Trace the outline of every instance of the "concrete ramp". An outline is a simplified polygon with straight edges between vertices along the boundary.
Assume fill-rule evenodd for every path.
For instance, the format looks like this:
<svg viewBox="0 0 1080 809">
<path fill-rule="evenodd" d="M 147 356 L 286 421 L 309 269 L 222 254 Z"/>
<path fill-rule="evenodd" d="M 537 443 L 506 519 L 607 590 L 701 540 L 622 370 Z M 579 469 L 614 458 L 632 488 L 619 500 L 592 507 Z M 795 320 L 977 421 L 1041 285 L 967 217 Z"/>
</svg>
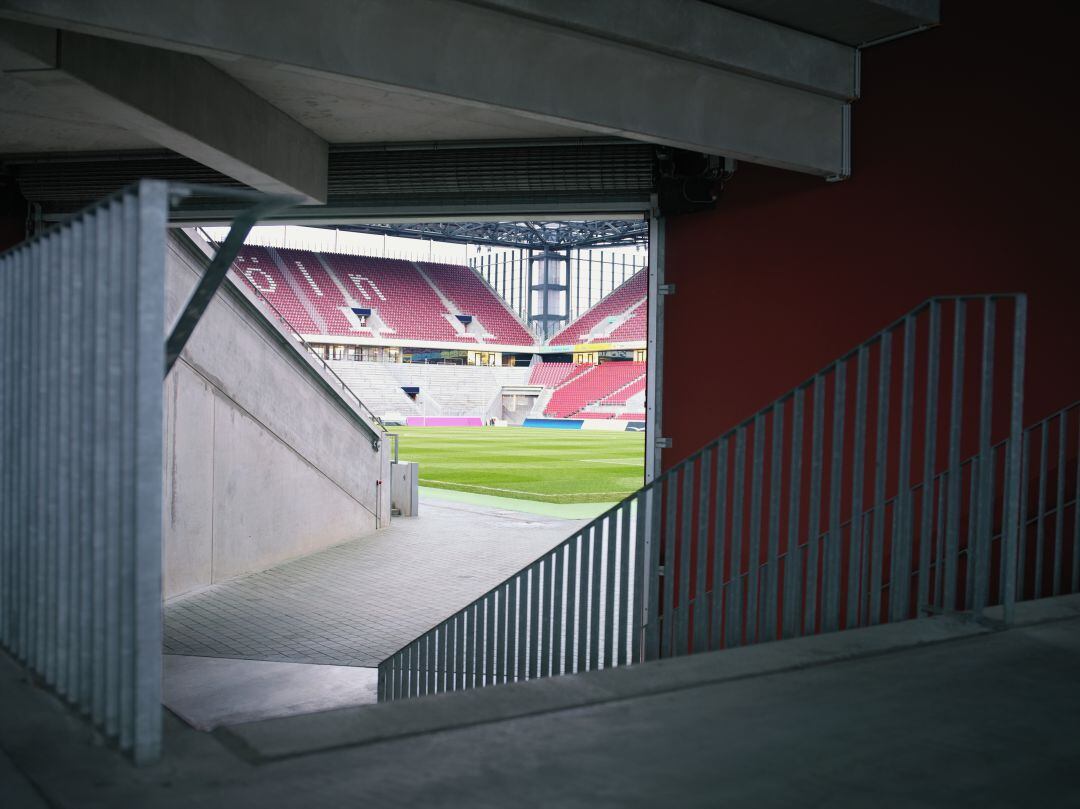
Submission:
<svg viewBox="0 0 1080 809">
<path fill-rule="evenodd" d="M 332 805 L 363 789 L 374 795 L 391 794 L 399 806 L 750 807 L 955 807 L 1076 806 L 1080 788 L 1075 766 L 1080 749 L 1075 727 L 1080 710 L 1076 673 L 1080 658 L 1080 596 L 1017 604 L 1017 624 L 1003 631 L 952 615 L 902 622 L 573 675 L 219 728 L 217 738 L 256 766 L 260 779 L 244 795 L 270 798 L 302 761 L 311 804 Z"/>
<path fill-rule="evenodd" d="M 164 555 L 164 596 L 168 598 L 363 536 L 389 523 L 390 513 L 389 455 L 385 441 L 373 448 L 373 438 L 383 432 L 268 306 L 244 286 L 229 279 L 222 285 L 165 384 Z M 166 270 L 166 324 L 171 324 L 199 278 L 209 257 L 201 244 L 179 231 L 171 237 Z"/>
</svg>

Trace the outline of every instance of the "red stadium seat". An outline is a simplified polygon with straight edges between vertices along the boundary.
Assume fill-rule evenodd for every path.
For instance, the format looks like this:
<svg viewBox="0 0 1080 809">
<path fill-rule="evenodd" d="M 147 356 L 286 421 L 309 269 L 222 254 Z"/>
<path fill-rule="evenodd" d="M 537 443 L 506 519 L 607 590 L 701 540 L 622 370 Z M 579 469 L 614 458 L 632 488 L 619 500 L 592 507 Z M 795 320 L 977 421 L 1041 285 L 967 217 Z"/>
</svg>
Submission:
<svg viewBox="0 0 1080 809">
<path fill-rule="evenodd" d="M 381 336 L 424 341 L 466 342 L 446 318 L 450 313 L 443 304 L 438 295 L 417 271 L 410 261 L 326 253 L 321 256 L 359 306 L 376 310 L 382 321 L 394 331 Z"/>
<path fill-rule="evenodd" d="M 643 391 L 646 364 L 642 362 L 610 362 L 595 366 L 587 366 L 585 371 L 574 376 L 556 388 L 544 411 L 545 415 L 561 418 L 568 418 L 577 414 L 589 405 L 601 403 L 611 395 L 621 393 L 624 388 L 636 386 L 640 381 L 641 387 L 637 392 Z"/>
<path fill-rule="evenodd" d="M 233 265 L 234 272 L 241 278 L 259 295 L 269 302 L 288 322 L 297 332 L 307 335 L 317 335 L 322 333 L 322 329 L 315 323 L 286 280 L 268 250 L 264 247 L 244 245 Z"/>
<path fill-rule="evenodd" d="M 575 345 L 595 339 L 606 342 L 627 341 L 644 341 L 646 337 L 647 308 L 644 304 L 647 296 L 648 270 L 642 269 L 597 304 L 548 340 L 548 345 Z M 620 317 L 632 310 L 632 316 L 609 334 L 603 334 L 592 337 L 591 332 L 607 319 Z"/>
<path fill-rule="evenodd" d="M 536 341 L 535 337 L 519 322 L 494 291 L 489 288 L 475 271 L 465 266 L 421 262 L 419 266 L 438 287 L 447 298 L 465 314 L 474 316 L 494 338 L 492 342 L 509 345 L 532 346 Z"/>
</svg>

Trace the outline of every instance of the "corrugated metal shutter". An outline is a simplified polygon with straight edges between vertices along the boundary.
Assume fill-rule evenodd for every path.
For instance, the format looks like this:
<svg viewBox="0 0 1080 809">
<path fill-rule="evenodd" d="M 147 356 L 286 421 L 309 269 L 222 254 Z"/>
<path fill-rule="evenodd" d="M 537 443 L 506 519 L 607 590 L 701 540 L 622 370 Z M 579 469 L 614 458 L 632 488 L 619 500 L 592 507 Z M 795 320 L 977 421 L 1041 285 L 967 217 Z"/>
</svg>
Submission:
<svg viewBox="0 0 1080 809">
<path fill-rule="evenodd" d="M 329 162 L 329 205 L 306 208 L 300 213 L 311 219 L 385 214 L 493 214 L 532 210 L 629 210 L 646 206 L 654 185 L 654 147 L 647 144 L 608 140 L 561 140 L 521 144 L 492 144 L 333 146 Z M 194 161 L 166 152 L 141 152 L 78 158 L 40 157 L 8 160 L 6 168 L 14 174 L 24 196 L 52 216 L 73 211 L 143 177 L 239 187 L 235 181 Z M 221 208 L 221 201 L 195 198 L 185 205 L 186 217 L 194 220 L 228 216 L 234 211 Z"/>
</svg>

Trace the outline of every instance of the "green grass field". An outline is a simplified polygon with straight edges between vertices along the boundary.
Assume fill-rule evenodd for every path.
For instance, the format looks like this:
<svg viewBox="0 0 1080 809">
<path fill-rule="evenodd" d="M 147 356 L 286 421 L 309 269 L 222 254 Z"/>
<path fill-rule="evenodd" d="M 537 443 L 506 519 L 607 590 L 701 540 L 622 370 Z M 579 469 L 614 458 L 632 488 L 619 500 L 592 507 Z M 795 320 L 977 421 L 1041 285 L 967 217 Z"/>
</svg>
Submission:
<svg viewBox="0 0 1080 809">
<path fill-rule="evenodd" d="M 391 429 L 400 435 L 400 460 L 419 462 L 420 486 L 553 503 L 615 502 L 637 490 L 643 483 L 644 433 L 624 433 L 534 428 L 464 428 L 396 427 Z"/>
</svg>

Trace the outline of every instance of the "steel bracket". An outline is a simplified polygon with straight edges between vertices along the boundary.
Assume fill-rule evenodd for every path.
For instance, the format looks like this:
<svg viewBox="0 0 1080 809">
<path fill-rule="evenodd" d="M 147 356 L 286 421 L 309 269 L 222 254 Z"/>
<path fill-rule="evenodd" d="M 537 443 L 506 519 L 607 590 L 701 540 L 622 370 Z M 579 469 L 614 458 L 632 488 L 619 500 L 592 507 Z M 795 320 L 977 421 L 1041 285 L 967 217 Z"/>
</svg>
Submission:
<svg viewBox="0 0 1080 809">
<path fill-rule="evenodd" d="M 174 324 L 165 345 L 165 373 L 166 378 L 194 331 L 198 323 L 243 245 L 250 230 L 259 219 L 303 202 L 300 196 L 269 195 L 258 192 L 199 185 L 169 183 L 170 208 L 183 199 L 195 195 L 224 197 L 251 201 L 251 206 L 240 212 L 232 222 L 229 231 Z"/>
</svg>

